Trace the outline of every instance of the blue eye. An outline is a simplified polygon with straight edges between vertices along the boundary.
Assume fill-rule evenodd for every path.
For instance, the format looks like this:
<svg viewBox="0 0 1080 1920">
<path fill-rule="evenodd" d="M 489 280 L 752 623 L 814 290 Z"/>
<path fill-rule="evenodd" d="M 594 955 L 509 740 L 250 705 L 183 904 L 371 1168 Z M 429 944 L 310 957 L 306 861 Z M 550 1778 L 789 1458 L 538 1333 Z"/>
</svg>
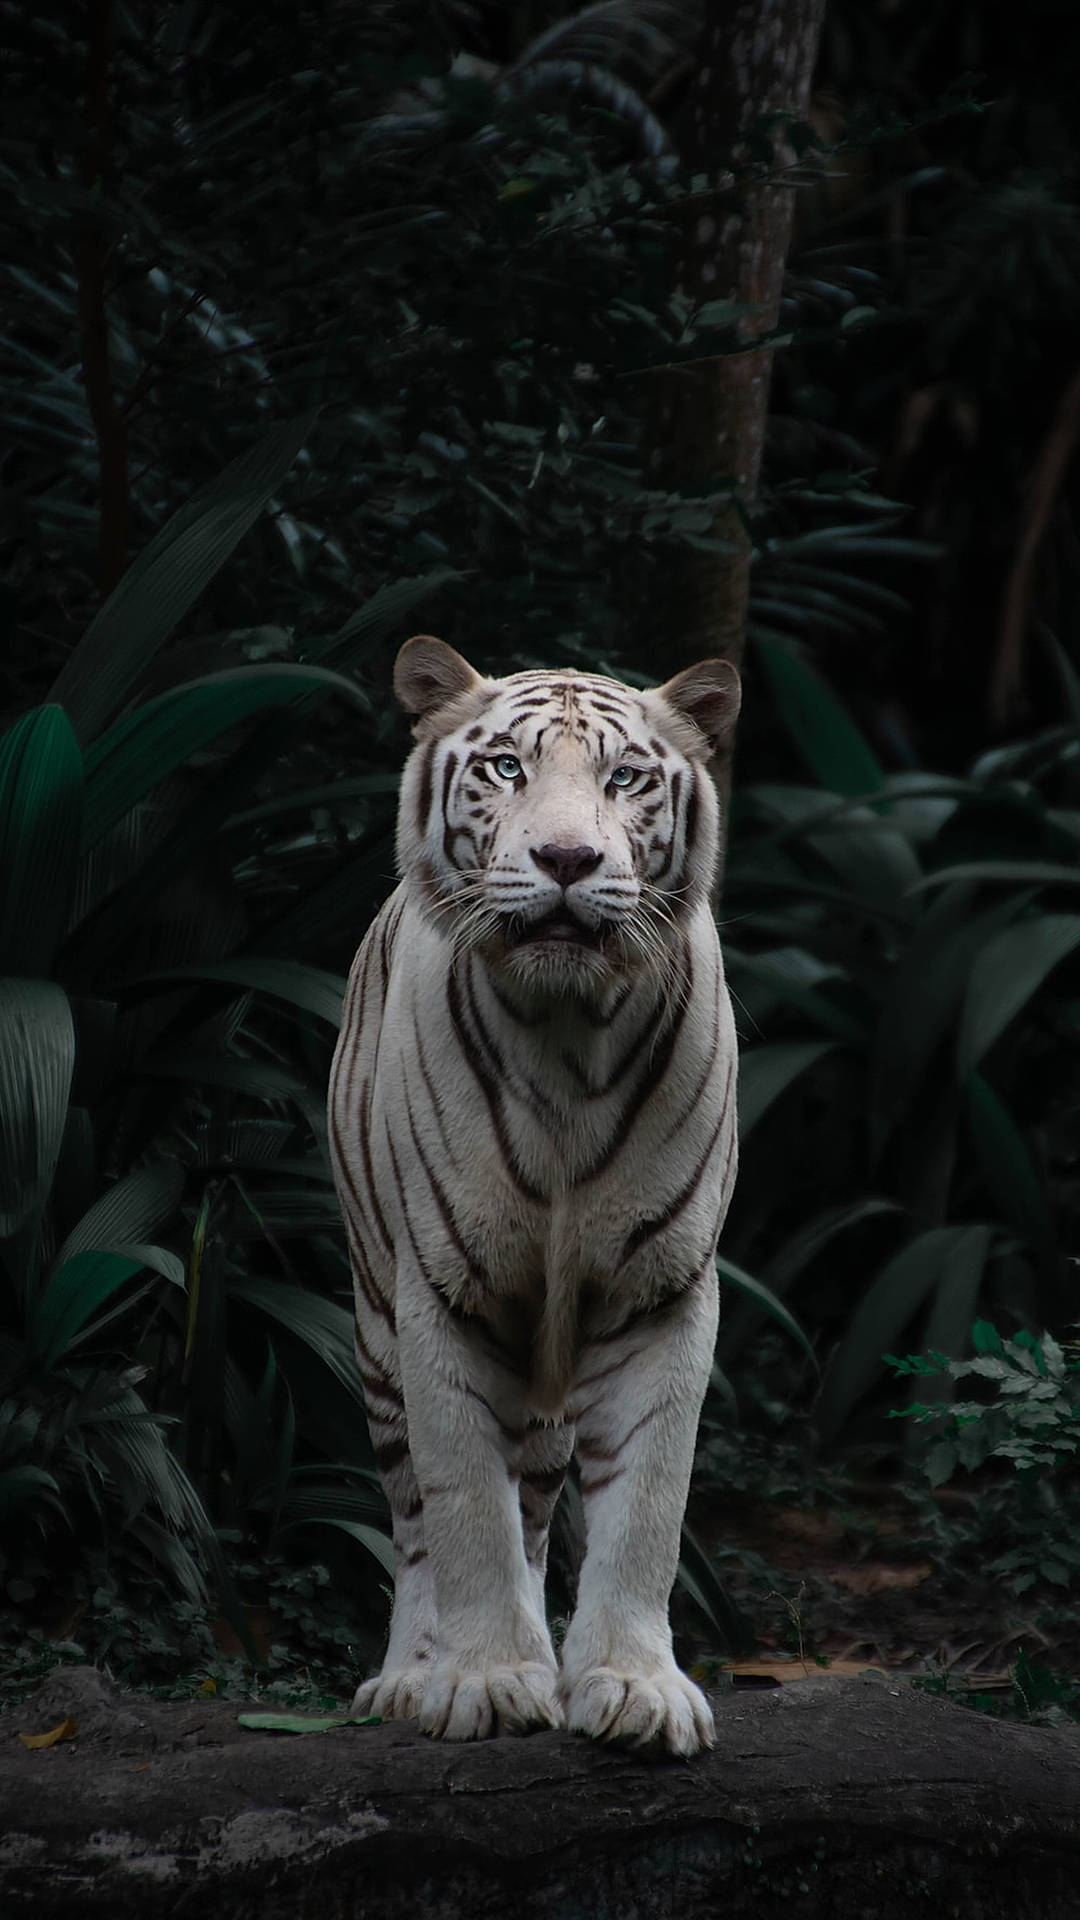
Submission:
<svg viewBox="0 0 1080 1920">
<path fill-rule="evenodd" d="M 613 770 L 609 778 L 609 785 L 618 790 L 625 790 L 632 786 L 636 777 L 636 772 L 634 768 L 624 765 L 620 765 Z"/>
<path fill-rule="evenodd" d="M 502 754 L 495 758 L 492 764 L 496 773 L 500 778 L 508 781 L 515 780 L 522 772 L 522 767 L 518 758 L 511 754 Z"/>
</svg>

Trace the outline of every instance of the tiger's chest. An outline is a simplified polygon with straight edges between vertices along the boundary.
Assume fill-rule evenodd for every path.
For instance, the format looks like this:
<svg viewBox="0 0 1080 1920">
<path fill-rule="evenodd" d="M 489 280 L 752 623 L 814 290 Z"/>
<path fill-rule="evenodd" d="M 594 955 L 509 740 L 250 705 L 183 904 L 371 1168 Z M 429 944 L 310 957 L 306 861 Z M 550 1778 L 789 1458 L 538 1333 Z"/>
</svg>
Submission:
<svg viewBox="0 0 1080 1920">
<path fill-rule="evenodd" d="M 541 1306 L 557 1293 L 587 1304 L 602 1319 L 608 1305 L 643 1305 L 688 1277 L 711 1252 L 734 1170 L 734 1035 L 715 937 L 679 1001 L 627 1003 L 591 1017 L 586 1011 L 514 1012 L 478 965 L 435 968 L 419 947 L 393 972 L 373 1068 L 370 1125 L 373 1176 L 392 1220 L 395 1239 L 461 1309 L 489 1317 L 507 1300 Z"/>
</svg>

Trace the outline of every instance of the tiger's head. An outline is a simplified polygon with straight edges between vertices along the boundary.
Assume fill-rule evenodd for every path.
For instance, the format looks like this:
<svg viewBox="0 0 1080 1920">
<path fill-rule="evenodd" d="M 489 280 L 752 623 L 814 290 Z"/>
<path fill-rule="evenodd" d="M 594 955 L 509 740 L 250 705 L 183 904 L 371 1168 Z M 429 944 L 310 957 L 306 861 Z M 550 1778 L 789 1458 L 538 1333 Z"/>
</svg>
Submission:
<svg viewBox="0 0 1080 1920">
<path fill-rule="evenodd" d="M 710 893 L 718 854 L 718 807 L 707 762 L 731 736 L 740 701 L 738 676 L 730 663 L 716 658 L 693 665 L 656 690 L 638 691 L 605 677 L 569 670 L 519 672 L 503 679 L 484 678 L 443 641 L 421 634 L 404 643 L 395 666 L 394 693 L 414 722 L 415 747 L 403 776 L 398 827 L 398 864 L 403 877 L 415 876 L 457 949 L 470 948 L 520 982 L 564 994 L 648 968 L 664 977 L 682 920 Z"/>
</svg>

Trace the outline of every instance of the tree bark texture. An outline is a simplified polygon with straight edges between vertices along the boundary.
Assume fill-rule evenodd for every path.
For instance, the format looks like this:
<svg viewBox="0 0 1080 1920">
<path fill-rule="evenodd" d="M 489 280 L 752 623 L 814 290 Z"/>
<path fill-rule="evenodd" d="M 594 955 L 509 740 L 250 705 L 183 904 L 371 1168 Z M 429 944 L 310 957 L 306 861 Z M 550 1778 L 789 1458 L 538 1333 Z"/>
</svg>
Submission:
<svg viewBox="0 0 1080 1920">
<path fill-rule="evenodd" d="M 197 1699 L 173 1704 L 115 1690 L 88 1667 L 58 1672 L 36 1696 L 0 1718 L 0 1909 L 7 1920 L 201 1920 L 357 1920 L 620 1920 L 778 1920 L 873 1916 L 873 1920 L 1073 1920 L 1080 1867 L 1080 1729 L 1003 1725 L 885 1678 L 811 1679 L 770 1691 L 718 1697 L 716 1750 L 690 1763 L 655 1760 L 556 1733 L 460 1745 L 424 1739 L 409 1722 L 293 1737 L 240 1730 L 237 1702 Z M 63 1727 L 68 1736 L 53 1746 L 29 1752 L 17 1736 Z"/>
<path fill-rule="evenodd" d="M 738 664 L 742 653 L 749 582 L 750 539 L 745 522 L 757 488 L 765 428 L 772 350 L 754 344 L 775 329 L 792 224 L 794 189 L 775 178 L 794 158 L 785 135 L 790 120 L 806 121 L 826 0 L 708 0 L 681 153 L 688 171 L 708 176 L 708 189 L 687 199 L 677 250 L 676 287 L 696 304 L 728 297 L 737 304 L 736 339 L 744 350 L 658 371 L 653 377 L 647 420 L 648 476 L 651 485 L 706 492 L 731 483 L 731 500 L 718 513 L 714 534 L 728 551 L 686 554 L 673 566 L 679 633 L 677 665 L 719 654 Z"/>
</svg>

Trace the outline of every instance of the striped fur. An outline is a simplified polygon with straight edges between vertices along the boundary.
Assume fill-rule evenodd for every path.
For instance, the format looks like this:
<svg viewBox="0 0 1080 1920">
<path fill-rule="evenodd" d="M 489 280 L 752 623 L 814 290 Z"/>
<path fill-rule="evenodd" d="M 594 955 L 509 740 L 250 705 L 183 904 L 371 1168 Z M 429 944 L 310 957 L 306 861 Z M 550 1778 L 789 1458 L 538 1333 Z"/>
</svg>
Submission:
<svg viewBox="0 0 1080 1920">
<path fill-rule="evenodd" d="M 398 1586 L 383 1672 L 359 1687 L 356 1708 L 388 1717 L 417 1714 L 426 1731 L 460 1739 L 554 1724 L 688 1755 L 712 1740 L 708 1704 L 673 1662 L 668 1614 L 698 1417 L 713 1352 L 717 1312 L 714 1250 L 735 1175 L 735 1036 L 709 896 L 717 857 L 717 801 L 706 762 L 734 725 L 739 683 L 726 662 L 706 662 L 646 694 L 586 673 L 531 672 L 484 680 L 444 644 L 422 635 L 401 649 L 394 684 L 417 733 L 400 792 L 398 884 L 355 959 L 329 1091 L 332 1152 L 355 1278 L 358 1356 L 374 1447 L 393 1514 Z M 577 1454 L 588 1536 L 576 1608 L 557 1669 L 543 1609 L 548 1527 L 573 1452 Z"/>
</svg>

